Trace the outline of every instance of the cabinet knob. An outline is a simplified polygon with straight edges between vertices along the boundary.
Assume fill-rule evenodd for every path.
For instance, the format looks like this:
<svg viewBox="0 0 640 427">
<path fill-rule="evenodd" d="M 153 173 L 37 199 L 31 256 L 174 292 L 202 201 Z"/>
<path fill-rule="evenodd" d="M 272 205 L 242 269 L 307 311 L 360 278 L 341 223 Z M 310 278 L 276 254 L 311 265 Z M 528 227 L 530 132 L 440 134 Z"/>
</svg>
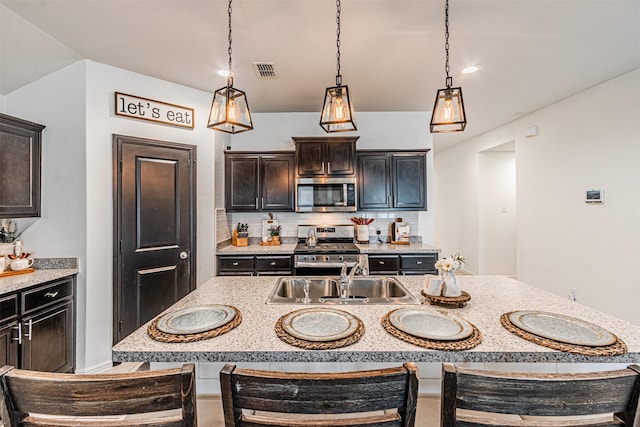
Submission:
<svg viewBox="0 0 640 427">
<path fill-rule="evenodd" d="M 184 260 L 188 258 L 189 256 L 188 252 L 184 251 L 183 251 L 181 252 L 180 252 L 179 256 L 181 260 Z"/>
</svg>

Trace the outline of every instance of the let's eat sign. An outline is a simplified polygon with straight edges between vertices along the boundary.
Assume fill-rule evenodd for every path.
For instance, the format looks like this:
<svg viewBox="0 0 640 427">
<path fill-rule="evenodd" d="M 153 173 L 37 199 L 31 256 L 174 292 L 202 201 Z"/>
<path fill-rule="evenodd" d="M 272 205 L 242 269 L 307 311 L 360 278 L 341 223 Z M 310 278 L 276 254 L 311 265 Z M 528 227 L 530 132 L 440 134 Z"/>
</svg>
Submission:
<svg viewBox="0 0 640 427">
<path fill-rule="evenodd" d="M 154 100 L 127 94 L 115 92 L 115 115 L 161 123 L 186 128 L 194 129 L 194 109 L 177 105 Z"/>
</svg>

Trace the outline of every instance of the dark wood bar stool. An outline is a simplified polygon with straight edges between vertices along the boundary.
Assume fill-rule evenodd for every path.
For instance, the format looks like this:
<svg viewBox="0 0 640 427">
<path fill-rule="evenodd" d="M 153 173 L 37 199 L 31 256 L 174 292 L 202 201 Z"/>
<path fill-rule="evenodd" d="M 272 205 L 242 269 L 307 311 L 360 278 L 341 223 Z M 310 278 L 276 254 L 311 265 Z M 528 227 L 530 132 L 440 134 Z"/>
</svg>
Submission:
<svg viewBox="0 0 640 427">
<path fill-rule="evenodd" d="M 197 426 L 196 413 L 195 364 L 186 364 L 179 368 L 139 372 L 88 375 L 52 373 L 16 369 L 5 365 L 0 371 L 0 386 L 3 398 L 0 404 L 0 415 L 5 427 L 40 426 L 152 426 L 193 427 Z"/>
<path fill-rule="evenodd" d="M 626 369 L 588 373 L 564 374 L 541 374 L 498 372 L 468 369 L 445 363 L 442 367 L 441 427 L 466 426 L 635 426 L 640 426 L 640 415 L 638 411 L 638 400 L 640 392 L 640 366 L 632 365 Z M 512 420 L 502 414 L 519 415 Z"/>
<path fill-rule="evenodd" d="M 220 374 L 223 407 L 226 427 L 247 426 L 414 426 L 417 401 L 418 380 L 416 366 L 411 362 L 399 367 L 364 371 L 327 373 L 286 372 L 237 368 L 232 364 L 225 365 Z"/>
</svg>

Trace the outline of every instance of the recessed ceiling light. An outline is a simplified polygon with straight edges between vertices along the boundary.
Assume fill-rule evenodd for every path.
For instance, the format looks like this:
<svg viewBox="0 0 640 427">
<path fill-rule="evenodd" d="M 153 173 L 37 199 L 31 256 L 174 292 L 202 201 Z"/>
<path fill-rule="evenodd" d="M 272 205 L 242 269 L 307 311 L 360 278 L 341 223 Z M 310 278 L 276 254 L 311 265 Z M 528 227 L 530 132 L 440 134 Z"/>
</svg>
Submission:
<svg viewBox="0 0 640 427">
<path fill-rule="evenodd" d="M 479 68 L 478 66 L 472 65 L 474 66 L 469 66 L 463 69 L 462 72 L 462 73 L 467 74 L 476 72 Z"/>
<path fill-rule="evenodd" d="M 228 70 L 224 69 L 225 70 L 220 70 L 216 73 L 219 75 L 225 77 L 229 77 L 231 74 L 232 73 Z"/>
</svg>

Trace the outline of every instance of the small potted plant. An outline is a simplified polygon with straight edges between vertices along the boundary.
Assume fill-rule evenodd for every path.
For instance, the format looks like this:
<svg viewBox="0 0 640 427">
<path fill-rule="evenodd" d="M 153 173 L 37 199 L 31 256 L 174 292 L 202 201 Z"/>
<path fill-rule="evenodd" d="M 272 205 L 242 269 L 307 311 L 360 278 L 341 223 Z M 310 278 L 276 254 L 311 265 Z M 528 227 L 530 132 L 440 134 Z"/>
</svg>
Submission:
<svg viewBox="0 0 640 427">
<path fill-rule="evenodd" d="M 281 227 L 282 226 L 278 225 L 277 226 L 273 226 L 269 228 L 272 239 L 273 244 L 280 244 L 280 237 Z"/>
</svg>

